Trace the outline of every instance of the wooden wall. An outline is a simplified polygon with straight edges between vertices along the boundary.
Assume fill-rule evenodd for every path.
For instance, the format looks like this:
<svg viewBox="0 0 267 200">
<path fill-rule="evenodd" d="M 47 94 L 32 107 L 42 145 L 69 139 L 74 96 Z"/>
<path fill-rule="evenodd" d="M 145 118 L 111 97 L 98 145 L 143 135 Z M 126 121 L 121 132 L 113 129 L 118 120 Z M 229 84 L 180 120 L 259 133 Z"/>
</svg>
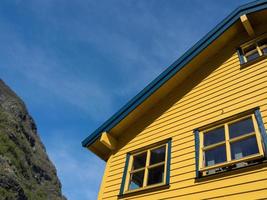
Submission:
<svg viewBox="0 0 267 200">
<path fill-rule="evenodd" d="M 200 67 L 199 72 L 194 73 L 191 77 L 174 91 L 167 98 L 157 105 L 139 122 L 124 132 L 125 136 L 120 140 L 122 148 L 111 156 L 107 168 L 99 199 L 118 199 L 119 192 L 125 163 L 126 153 L 168 138 L 172 138 L 171 166 L 170 179 L 170 188 L 136 195 L 123 198 L 124 199 L 174 199 L 178 200 L 193 199 L 260 199 L 267 198 L 267 165 L 256 166 L 248 169 L 243 169 L 233 172 L 226 172 L 220 175 L 197 182 L 195 180 L 195 154 L 193 129 L 200 127 L 225 118 L 249 109 L 259 106 L 265 126 L 267 127 L 267 59 L 241 69 L 237 53 L 233 52 L 226 56 L 225 61 L 221 63 L 217 61 L 210 62 Z"/>
</svg>

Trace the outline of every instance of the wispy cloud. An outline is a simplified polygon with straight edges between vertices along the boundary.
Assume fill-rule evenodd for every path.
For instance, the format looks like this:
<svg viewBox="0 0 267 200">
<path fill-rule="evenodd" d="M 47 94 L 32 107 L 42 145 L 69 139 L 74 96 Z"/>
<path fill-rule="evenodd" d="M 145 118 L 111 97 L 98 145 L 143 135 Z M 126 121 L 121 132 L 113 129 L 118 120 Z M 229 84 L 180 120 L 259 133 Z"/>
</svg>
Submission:
<svg viewBox="0 0 267 200">
<path fill-rule="evenodd" d="M 94 81 L 90 81 L 90 79 L 84 80 L 80 76 L 65 68 L 60 59 L 46 54 L 48 53 L 38 47 L 29 47 L 17 38 L 13 37 L 9 39 L 13 41 L 13 42 L 9 44 L 9 49 L 5 54 L 6 58 L 8 61 L 6 65 L 0 67 L 2 69 L 15 71 L 18 76 L 30 81 L 33 84 L 42 91 L 55 96 L 65 102 L 69 103 L 83 111 L 87 112 L 94 119 L 98 119 L 96 113 L 110 113 L 112 100 L 107 94 L 107 88 L 102 87 Z"/>
<path fill-rule="evenodd" d="M 50 23 L 49 28 L 54 28 L 56 32 L 52 33 L 50 40 L 61 40 L 60 35 L 66 33 L 71 33 L 64 36 L 65 42 L 76 45 L 83 44 L 91 47 L 100 52 L 102 56 L 108 58 L 110 63 L 117 66 L 111 70 L 109 66 L 105 66 L 97 73 L 93 72 L 95 66 L 84 63 L 84 66 L 70 66 L 76 63 L 66 63 L 66 58 L 53 54 L 54 46 L 43 46 L 44 40 L 37 44 L 27 40 L 11 26 L 10 30 L 6 30 L 4 39 L 4 47 L 8 46 L 8 50 L 4 48 L 0 49 L 3 53 L 7 64 L 4 67 L 14 71 L 21 77 L 31 82 L 47 93 L 55 96 L 75 106 L 81 110 L 88 113 L 94 120 L 99 120 L 97 113 L 102 113 L 103 116 L 107 116 L 114 112 L 114 104 L 116 105 L 117 96 L 129 98 L 134 93 L 141 89 L 144 85 L 162 71 L 163 67 L 158 64 L 159 60 L 159 54 L 157 50 L 154 56 L 151 48 L 151 53 L 147 52 L 130 37 L 128 37 L 127 32 L 120 33 L 98 24 L 89 24 L 93 21 L 89 17 L 89 22 L 82 18 L 84 13 L 80 16 L 67 15 L 64 19 L 53 9 L 57 4 L 62 2 L 58 1 L 57 3 L 51 2 L 41 3 L 37 3 L 42 9 L 37 11 L 36 6 L 36 2 L 31 5 L 32 10 L 36 15 L 36 20 L 41 23 Z M 110 76 L 116 76 L 120 80 L 110 88 L 110 85 L 107 80 Z M 115 12 L 113 16 L 116 20 L 120 20 L 120 14 Z M 138 18 L 135 26 L 141 26 L 141 22 Z M 80 4 L 76 3 L 79 9 L 85 4 L 80 2 Z M 148 21 L 157 21 L 152 15 Z M 127 27 L 127 19 L 121 26 Z M 159 48 L 162 56 L 168 53 L 164 54 L 162 48 Z M 102 81 L 96 80 L 96 76 L 101 77 Z M 83 77 L 83 69 L 88 77 Z M 138 78 L 138 80 L 131 75 L 135 73 Z M 3 28 L 10 25 L 6 24 L 2 24 Z M 22 2 L 18 1 L 16 5 L 21 5 Z M 94 56 L 88 52 L 88 57 Z M 116 107 L 122 105 L 118 103 Z M 80 52 L 81 55 L 86 52 Z M 64 66 L 66 64 L 71 67 Z"/>
<path fill-rule="evenodd" d="M 31 0 L 27 1 L 19 0 L 14 1 L 2 0 L 0 6 L 0 75 L 24 98 L 34 117 L 36 117 L 41 136 L 47 148 L 49 154 L 56 166 L 63 185 L 64 192 L 70 200 L 76 200 L 95 199 L 101 179 L 104 163 L 91 154 L 81 148 L 80 141 L 86 137 L 88 132 L 94 130 L 102 122 L 133 96 L 206 33 L 227 14 L 238 5 L 248 0 L 242 0 L 217 2 L 209 0 L 204 4 L 201 0 L 187 1 L 159 1 L 148 0 L 144 1 L 104 0 L 99 1 L 87 0 L 66 1 L 62 0 Z"/>
<path fill-rule="evenodd" d="M 69 130 L 53 130 L 49 139 L 47 148 L 52 160 L 56 164 L 58 170 L 58 174 L 64 184 L 63 185 L 63 191 L 66 196 L 70 199 L 82 199 L 95 200 L 99 189 L 101 179 L 100 178 L 103 173 L 104 167 L 104 162 L 95 156 L 88 156 L 88 152 L 85 150 L 81 153 L 77 154 L 77 149 L 79 149 L 79 144 L 72 143 L 74 139 L 73 137 L 74 133 Z M 64 139 L 64 143 L 57 141 L 62 141 L 62 136 L 63 134 L 67 136 Z"/>
<path fill-rule="evenodd" d="M 40 20 L 44 20 L 50 24 L 50 26 L 60 31 L 61 34 L 70 33 L 65 35 L 65 39 L 72 43 L 80 43 L 92 47 L 99 52 L 107 59 L 116 66 L 113 70 L 114 75 L 119 76 L 121 82 L 114 85 L 115 94 L 123 96 L 135 93 L 139 90 L 146 84 L 158 75 L 161 71 L 184 51 L 183 45 L 178 45 L 177 40 L 181 35 L 184 35 L 184 31 L 180 31 L 178 25 L 171 26 L 171 23 L 167 21 L 162 21 L 155 14 L 151 12 L 147 4 L 139 2 L 135 7 L 131 2 L 116 2 L 104 1 L 105 3 L 101 4 L 91 1 L 78 1 L 74 3 L 62 3 L 62 1 L 46 3 L 42 8 L 41 13 L 33 8 L 32 10 L 37 13 Z M 73 13 L 71 10 L 79 10 L 79 15 Z M 103 79 L 111 76 L 104 73 L 103 73 Z M 132 76 L 133 72 L 139 78 L 137 79 Z M 64 11 L 70 11 L 69 15 L 65 15 Z M 109 68 L 109 66 L 103 66 L 103 68 Z M 102 10 L 102 12 L 98 12 L 95 10 Z M 143 45 L 138 45 L 143 42 Z M 90 57 L 90 53 L 87 55 Z M 61 7 L 61 9 L 56 8 Z"/>
</svg>

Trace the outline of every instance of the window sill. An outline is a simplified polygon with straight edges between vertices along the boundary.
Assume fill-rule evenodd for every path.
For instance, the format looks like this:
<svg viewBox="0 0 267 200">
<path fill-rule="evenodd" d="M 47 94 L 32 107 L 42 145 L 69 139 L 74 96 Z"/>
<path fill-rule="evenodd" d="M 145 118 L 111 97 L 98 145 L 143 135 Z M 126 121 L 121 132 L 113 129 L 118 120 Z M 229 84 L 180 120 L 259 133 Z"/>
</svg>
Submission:
<svg viewBox="0 0 267 200">
<path fill-rule="evenodd" d="M 265 156 L 262 154 L 255 154 L 250 156 L 244 157 L 242 158 L 237 160 L 233 160 L 231 161 L 222 163 L 208 167 L 201 168 L 199 171 L 201 172 L 214 169 L 218 168 L 231 166 L 231 165 L 239 163 L 244 162 L 255 160 L 257 160 L 262 158 Z"/>
<path fill-rule="evenodd" d="M 230 170 L 223 171 L 213 174 L 202 176 L 195 178 L 195 182 L 199 182 L 208 181 L 213 179 L 222 178 L 229 176 L 231 176 L 235 174 L 242 173 L 246 172 L 251 171 L 262 168 L 267 166 L 267 160 L 265 157 L 258 160 L 258 161 L 252 164 L 238 168 L 228 169 Z"/>
<path fill-rule="evenodd" d="M 149 186 L 144 188 L 136 189 L 138 190 L 127 191 L 123 194 L 118 195 L 118 198 L 125 198 L 131 196 L 147 193 L 151 192 L 156 191 L 167 189 L 171 186 L 168 184 L 158 184 L 154 186 Z"/>
</svg>

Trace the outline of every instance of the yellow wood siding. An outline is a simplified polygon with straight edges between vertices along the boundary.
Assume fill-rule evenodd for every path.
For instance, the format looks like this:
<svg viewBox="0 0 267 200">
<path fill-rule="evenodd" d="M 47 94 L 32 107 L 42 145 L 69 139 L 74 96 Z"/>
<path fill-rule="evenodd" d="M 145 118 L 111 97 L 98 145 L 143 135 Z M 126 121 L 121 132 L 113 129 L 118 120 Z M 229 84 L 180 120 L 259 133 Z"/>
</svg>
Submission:
<svg viewBox="0 0 267 200">
<path fill-rule="evenodd" d="M 125 164 L 126 153 L 172 137 L 171 167 L 170 176 L 170 188 L 131 196 L 122 199 L 211 199 L 260 199 L 267 198 L 267 165 L 264 165 L 252 167 L 248 170 L 243 169 L 233 172 L 227 172 L 217 177 L 207 179 L 200 182 L 195 182 L 195 153 L 193 129 L 200 127 L 255 107 L 259 106 L 261 111 L 265 127 L 267 127 L 267 61 L 266 59 L 245 68 L 241 69 L 237 54 L 233 54 L 229 59 L 219 66 L 188 92 L 174 104 L 158 117 L 144 129 L 135 136 L 122 148 L 110 158 L 107 176 L 100 195 L 103 199 L 118 199 L 119 192 Z M 124 134 L 134 134 L 134 131 L 130 130 Z M 201 70 L 206 70 L 204 65 Z"/>
</svg>

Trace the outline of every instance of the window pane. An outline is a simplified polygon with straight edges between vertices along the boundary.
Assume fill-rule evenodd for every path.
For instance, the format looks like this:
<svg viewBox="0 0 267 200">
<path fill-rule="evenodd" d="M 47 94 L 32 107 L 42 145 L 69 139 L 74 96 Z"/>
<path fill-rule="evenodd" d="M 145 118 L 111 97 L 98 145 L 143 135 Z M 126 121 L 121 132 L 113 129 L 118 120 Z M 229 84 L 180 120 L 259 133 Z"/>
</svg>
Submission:
<svg viewBox="0 0 267 200">
<path fill-rule="evenodd" d="M 256 50 L 256 45 L 254 44 L 251 45 L 245 48 L 244 48 L 243 52 L 244 50 L 244 54 L 248 54 L 248 53 Z"/>
<path fill-rule="evenodd" d="M 159 163 L 165 161 L 165 149 L 166 149 L 164 145 L 163 147 L 161 147 L 157 149 L 152 150 L 151 153 L 150 161 L 150 165 L 157 163 Z"/>
<path fill-rule="evenodd" d="M 246 134 L 252 133 L 254 132 L 254 128 L 253 123 L 251 117 L 246 119 L 245 119 L 229 125 L 229 130 L 230 138 L 232 138 L 240 136 Z"/>
<path fill-rule="evenodd" d="M 144 170 L 137 172 L 131 174 L 131 177 L 129 186 L 129 190 L 137 189 L 143 187 L 144 174 Z"/>
<path fill-rule="evenodd" d="M 133 164 L 133 168 L 134 170 L 137 169 L 144 167 L 145 167 L 146 163 L 146 158 L 147 154 L 146 152 L 141 154 L 140 154 L 136 156 L 134 156 Z"/>
<path fill-rule="evenodd" d="M 210 150 L 208 150 L 204 152 L 205 154 L 205 166 L 211 166 L 216 164 L 221 163 L 226 161 L 226 149 L 225 145 L 221 145 L 223 146 L 219 146 L 214 148 Z"/>
<path fill-rule="evenodd" d="M 259 57 L 259 55 L 258 51 L 255 51 L 251 52 L 246 55 L 247 61 L 252 61 Z"/>
<path fill-rule="evenodd" d="M 224 141 L 225 140 L 225 136 L 224 127 L 222 127 L 206 132 L 204 135 L 204 146 L 206 146 L 220 142 Z"/>
<path fill-rule="evenodd" d="M 251 137 L 250 137 L 243 140 L 231 143 L 231 158 L 234 159 L 238 159 L 251 155 L 259 153 L 258 147 L 257 143 L 256 138 L 255 136 Z"/>
<path fill-rule="evenodd" d="M 149 168 L 148 175 L 148 185 L 156 184 L 158 183 L 162 183 L 164 178 L 164 165 L 162 165 L 160 166 L 151 168 L 150 170 Z"/>
<path fill-rule="evenodd" d="M 244 54 L 247 59 L 247 61 L 251 61 L 254 60 L 259 57 L 259 54 L 255 45 L 252 45 L 250 46 L 245 49 L 244 50 Z"/>
</svg>

